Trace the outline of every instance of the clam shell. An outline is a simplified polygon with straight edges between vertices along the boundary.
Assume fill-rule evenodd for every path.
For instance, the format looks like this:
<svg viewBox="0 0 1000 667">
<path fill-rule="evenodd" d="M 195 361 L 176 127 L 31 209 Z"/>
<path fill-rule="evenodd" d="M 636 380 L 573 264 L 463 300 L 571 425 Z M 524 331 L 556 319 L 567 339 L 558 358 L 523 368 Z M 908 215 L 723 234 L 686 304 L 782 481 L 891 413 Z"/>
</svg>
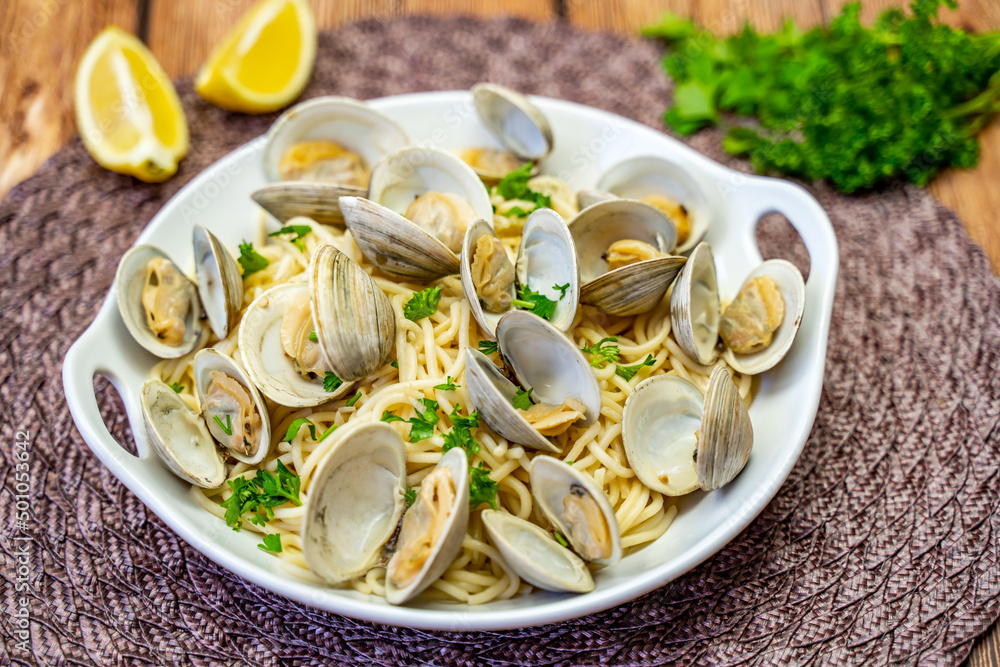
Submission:
<svg viewBox="0 0 1000 667">
<path fill-rule="evenodd" d="M 526 96 L 511 89 L 491 83 L 478 83 L 472 87 L 473 100 L 481 118 L 486 126 L 509 150 L 519 157 L 537 163 L 545 159 L 553 148 L 553 135 L 551 127 L 546 117 Z"/>
<path fill-rule="evenodd" d="M 509 566 L 519 577 L 546 591 L 585 593 L 594 589 L 594 581 L 584 561 L 567 549 L 558 544 L 545 530 L 536 525 L 507 513 L 494 510 L 484 510 L 481 515 L 486 532 Z"/>
<path fill-rule="evenodd" d="M 463 240 L 463 246 L 460 261 L 460 270 L 463 292 L 470 305 L 470 310 L 478 325 L 490 336 L 494 338 L 497 324 L 504 313 L 496 313 L 485 310 L 477 294 L 472 278 L 471 268 L 476 246 L 480 238 L 486 234 L 495 236 L 495 231 L 492 225 L 485 220 L 478 220 L 469 227 Z"/>
<path fill-rule="evenodd" d="M 682 257 L 676 256 L 658 257 L 615 269 L 610 271 L 605 256 L 610 245 L 618 240 L 633 239 L 647 243 L 663 253 L 669 253 L 673 249 L 677 236 L 676 228 L 667 216 L 653 206 L 635 200 L 612 199 L 596 203 L 580 212 L 569 225 L 577 248 L 581 282 L 580 299 L 582 303 L 593 305 L 605 312 L 616 315 L 633 315 L 649 311 L 661 300 L 686 260 Z"/>
<path fill-rule="evenodd" d="M 720 308 L 714 258 L 710 246 L 705 242 L 695 247 L 674 286 L 670 301 L 672 330 L 677 343 L 688 356 L 701 365 L 710 365 L 717 356 L 716 346 L 718 339 Z"/>
<path fill-rule="evenodd" d="M 364 196 L 368 192 L 363 188 L 308 181 L 282 181 L 267 185 L 253 192 L 251 196 L 257 203 L 283 224 L 296 217 L 307 217 L 319 223 L 341 228 L 345 227 L 344 216 L 340 209 L 339 198 L 343 196 Z"/>
<path fill-rule="evenodd" d="M 460 265 L 459 258 L 439 240 L 396 212 L 363 198 L 355 197 L 343 197 L 339 202 L 347 224 L 359 248 L 368 260 L 383 273 L 404 280 L 425 283 L 459 272 Z"/>
<path fill-rule="evenodd" d="M 238 335 L 241 357 L 248 375 L 263 394 L 276 403 L 291 407 L 312 407 L 343 396 L 353 387 L 347 380 L 333 392 L 328 392 L 324 389 L 322 380 L 311 380 L 300 375 L 293 365 L 293 360 L 285 354 L 281 344 L 280 331 L 283 316 L 289 305 L 299 294 L 308 293 L 309 285 L 303 282 L 294 282 L 275 286 L 261 295 L 248 306 L 240 324 Z"/>
<path fill-rule="evenodd" d="M 392 348 L 396 330 L 395 313 L 388 297 L 369 275 L 355 262 L 331 245 L 322 245 L 314 251 L 308 271 L 311 303 L 318 341 L 328 366 L 345 383 L 365 377 L 384 363 Z"/>
<path fill-rule="evenodd" d="M 122 258 L 117 268 L 115 282 L 118 307 L 124 323 L 135 340 L 148 351 L 160 358 L 175 358 L 185 355 L 195 348 L 201 337 L 203 327 L 201 321 L 201 309 L 196 287 L 170 258 L 158 249 L 147 244 L 131 248 Z M 163 258 L 170 262 L 181 276 L 183 276 L 190 291 L 190 307 L 185 321 L 186 329 L 184 337 L 178 346 L 170 346 L 160 341 L 147 325 L 145 310 L 142 304 L 142 292 L 145 280 L 145 268 L 148 261 L 154 258 Z"/>
<path fill-rule="evenodd" d="M 572 487 L 580 487 L 595 500 L 609 529 L 611 537 L 611 555 L 607 558 L 594 559 L 593 562 L 608 566 L 616 564 L 621 558 L 622 550 L 619 525 L 610 503 L 605 493 L 590 476 L 557 459 L 544 455 L 533 458 L 529 472 L 529 481 L 533 495 L 540 509 L 556 530 L 563 534 L 577 552 L 581 552 L 579 545 L 574 541 L 572 531 L 565 515 L 563 502 Z"/>
<path fill-rule="evenodd" d="M 518 390 L 484 354 L 471 348 L 466 348 L 466 384 L 472 404 L 491 428 L 508 441 L 539 450 L 557 453 L 561 449 L 553 441 L 539 433 L 511 403 Z"/>
<path fill-rule="evenodd" d="M 718 212 L 705 193 L 705 189 L 691 172 L 668 158 L 660 156 L 644 156 L 628 159 L 613 166 L 599 178 L 595 189 L 623 198 L 639 199 L 650 194 L 660 194 L 680 203 L 687 209 L 690 232 L 687 239 L 673 251 L 678 254 L 686 254 L 702 241 Z"/>
<path fill-rule="evenodd" d="M 253 465 L 257 464 L 265 458 L 271 446 L 271 426 L 268 408 L 256 386 L 242 367 L 232 358 L 212 348 L 200 350 L 195 356 L 193 372 L 196 392 L 204 413 L 205 395 L 211 383 L 210 373 L 214 371 L 224 372 L 237 381 L 247 390 L 262 420 L 259 446 L 248 455 L 227 448 L 228 454 L 239 461 Z"/>
<path fill-rule="evenodd" d="M 213 438 L 209 433 L 201 417 L 188 406 L 171 387 L 159 380 L 150 380 L 143 385 L 139 398 L 150 443 L 158 456 L 175 475 L 192 484 L 204 488 L 218 488 L 226 481 L 226 467 Z"/>
<path fill-rule="evenodd" d="M 263 154 L 265 173 L 269 181 L 280 181 L 278 166 L 284 154 L 296 143 L 312 139 L 326 139 L 335 142 L 358 155 L 369 169 L 385 156 L 407 145 L 409 141 L 401 127 L 387 116 L 375 110 L 364 102 L 344 97 L 327 96 L 314 98 L 298 104 L 284 112 L 272 125 L 267 133 Z"/>
<path fill-rule="evenodd" d="M 496 334 L 500 353 L 524 388 L 534 390 L 532 399 L 558 406 L 568 397 L 573 397 L 586 407 L 586 415 L 578 424 L 585 426 L 593 424 L 598 417 L 601 405 L 601 391 L 592 368 L 576 344 L 549 322 L 527 311 L 514 310 L 505 314 L 499 321 Z"/>
<path fill-rule="evenodd" d="M 331 583 L 342 583 L 362 575 L 378 562 L 383 547 L 396 531 L 405 506 L 406 449 L 402 439 L 395 429 L 382 421 L 345 425 L 332 436 L 336 441 L 320 463 L 310 484 L 301 533 L 303 555 L 310 569 Z"/>
<path fill-rule="evenodd" d="M 766 275 L 774 279 L 785 301 L 785 317 L 768 346 L 760 351 L 746 354 L 738 354 L 724 347 L 722 354 L 727 363 L 736 371 L 742 374 L 753 375 L 767 371 L 781 361 L 792 346 L 803 316 L 805 300 L 805 285 L 801 274 L 795 266 L 786 260 L 775 259 L 763 262 L 749 274 L 743 285 L 757 276 Z"/>
<path fill-rule="evenodd" d="M 700 487 L 706 491 L 718 489 L 732 481 L 742 470 L 748 460 L 753 443 L 753 431 L 748 412 L 736 386 L 725 367 L 720 365 L 713 369 L 705 399 L 702 421 L 698 438 L 697 472 Z"/>
<path fill-rule="evenodd" d="M 516 264 L 518 282 L 556 302 L 553 315 L 549 320 L 558 330 L 566 332 L 572 326 L 581 296 L 580 276 L 575 245 L 569 228 L 560 215 L 551 209 L 545 208 L 536 210 L 529 215 L 524 226 Z M 553 286 L 569 284 L 564 296 Z"/>
<path fill-rule="evenodd" d="M 469 514 L 469 483 L 468 462 L 464 449 L 455 448 L 448 451 L 438 463 L 436 467 L 449 467 L 455 488 L 455 504 L 446 521 L 443 533 L 437 543 L 433 545 L 422 568 L 410 584 L 401 588 L 396 586 L 390 577 L 386 577 L 386 599 L 391 604 L 402 604 L 419 594 L 442 575 L 455 558 L 460 550 L 467 531 Z"/>
<path fill-rule="evenodd" d="M 244 287 L 241 273 L 236 261 L 215 235 L 206 228 L 199 225 L 194 227 L 192 234 L 197 287 L 202 306 L 208 319 L 209 325 L 216 337 L 225 338 L 238 323 L 243 305 Z"/>
</svg>

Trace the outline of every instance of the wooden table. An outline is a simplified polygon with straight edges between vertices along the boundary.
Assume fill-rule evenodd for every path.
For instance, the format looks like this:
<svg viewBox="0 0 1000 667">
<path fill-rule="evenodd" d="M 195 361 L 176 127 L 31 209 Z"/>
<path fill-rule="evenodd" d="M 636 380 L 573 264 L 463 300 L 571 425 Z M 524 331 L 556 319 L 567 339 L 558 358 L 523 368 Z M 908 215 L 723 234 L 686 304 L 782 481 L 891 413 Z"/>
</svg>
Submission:
<svg viewBox="0 0 1000 667">
<path fill-rule="evenodd" d="M 0 0 L 0 91 L 0 198 L 75 134 L 72 103 L 72 82 L 77 62 L 91 39 L 110 22 L 142 37 L 171 77 L 193 73 L 253 0 Z M 692 18 L 716 33 L 736 32 L 746 19 L 759 30 L 777 30 L 786 15 L 809 27 L 836 16 L 847 0 L 311 0 L 321 30 L 363 18 L 386 18 L 413 13 L 445 14 L 514 15 L 538 21 L 565 21 L 580 27 L 635 36 L 641 26 L 653 21 L 667 9 Z M 958 213 L 971 235 L 989 254 L 995 271 L 1000 272 L 1000 229 L 994 214 L 1000 206 L 1000 123 L 993 123 L 981 135 L 983 149 L 979 166 L 973 170 L 950 170 L 929 186 L 934 195 Z M 992 0 L 962 0 L 960 11 L 943 15 L 948 23 L 974 32 L 1000 28 L 1000 4 Z M 1000 631 L 996 625 L 974 646 L 968 665 L 1000 665 Z M 908 4 L 908 0 L 865 0 L 861 17 L 870 21 L 888 6 Z"/>
</svg>

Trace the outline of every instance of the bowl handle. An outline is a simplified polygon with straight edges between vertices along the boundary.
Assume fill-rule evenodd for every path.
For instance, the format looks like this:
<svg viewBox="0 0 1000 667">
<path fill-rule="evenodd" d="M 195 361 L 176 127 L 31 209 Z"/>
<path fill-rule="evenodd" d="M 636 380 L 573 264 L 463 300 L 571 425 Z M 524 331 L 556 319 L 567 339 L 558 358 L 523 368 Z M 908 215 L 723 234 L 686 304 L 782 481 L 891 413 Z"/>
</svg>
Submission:
<svg viewBox="0 0 1000 667">
<path fill-rule="evenodd" d="M 826 212 L 814 197 L 802 187 L 789 181 L 767 177 L 747 176 L 745 182 L 732 190 L 730 208 L 738 233 L 744 236 L 740 241 L 756 249 L 755 233 L 757 221 L 766 214 L 776 212 L 784 215 L 800 235 L 809 253 L 810 267 L 807 285 L 814 284 L 833 286 L 836 282 L 839 261 L 838 246 L 834 231 Z"/>
</svg>

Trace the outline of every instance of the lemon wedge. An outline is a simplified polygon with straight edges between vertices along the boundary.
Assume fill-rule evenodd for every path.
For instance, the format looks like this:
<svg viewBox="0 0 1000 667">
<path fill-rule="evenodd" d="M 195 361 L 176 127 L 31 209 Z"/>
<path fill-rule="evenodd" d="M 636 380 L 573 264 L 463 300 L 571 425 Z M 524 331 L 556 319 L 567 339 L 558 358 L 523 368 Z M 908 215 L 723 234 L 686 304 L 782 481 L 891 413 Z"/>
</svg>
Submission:
<svg viewBox="0 0 1000 667">
<path fill-rule="evenodd" d="M 315 21 L 307 0 L 263 0 L 250 10 L 210 56 L 200 71 L 195 82 L 196 91 L 209 102 L 229 110 L 251 113 L 264 113 L 286 106 L 299 96 L 308 83 L 316 56 L 317 42 Z"/>
<path fill-rule="evenodd" d="M 178 162 L 187 152 L 189 144 L 188 128 L 182 107 L 173 85 L 149 50 L 134 36 L 115 26 L 109 26 L 96 37 L 86 50 L 77 70 L 74 87 L 74 99 L 77 127 L 86 149 L 100 165 L 110 170 L 131 175 L 148 182 L 161 182 L 176 172 Z"/>
</svg>

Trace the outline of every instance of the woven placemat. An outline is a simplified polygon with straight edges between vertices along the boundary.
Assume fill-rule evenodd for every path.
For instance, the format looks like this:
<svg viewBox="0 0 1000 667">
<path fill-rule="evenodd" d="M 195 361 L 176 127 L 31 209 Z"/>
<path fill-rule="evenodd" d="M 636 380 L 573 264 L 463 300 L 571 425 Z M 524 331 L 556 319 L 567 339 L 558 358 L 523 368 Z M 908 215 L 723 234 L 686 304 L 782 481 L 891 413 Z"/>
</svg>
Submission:
<svg viewBox="0 0 1000 667">
<path fill-rule="evenodd" d="M 179 86 L 192 129 L 191 150 L 178 175 L 163 185 L 147 185 L 102 170 L 75 140 L 0 204 L 0 398 L 3 408 L 0 512 L 3 567 L 0 664 L 475 664 L 817 664 L 958 664 L 998 614 L 998 462 L 1000 458 L 1000 287 L 983 253 L 969 241 L 959 221 L 924 190 L 908 187 L 851 198 L 813 187 L 835 226 L 842 256 L 823 392 L 816 423 L 801 458 L 779 493 L 753 524 L 712 559 L 664 588 L 607 612 L 557 625 L 509 632 L 445 635 L 357 622 L 292 603 L 220 568 L 175 536 L 97 461 L 74 428 L 63 397 L 59 364 L 70 344 L 88 325 L 112 281 L 118 259 L 164 202 L 194 175 L 233 148 L 264 131 L 274 118 L 229 114 L 205 104 L 184 80 Z M 414 91 L 465 88 L 482 79 L 606 109 L 657 127 L 670 90 L 655 45 L 574 30 L 562 24 L 497 20 L 410 18 L 354 24 L 322 37 L 317 68 L 306 96 L 333 93 L 363 98 Z M 99 392 L 117 439 L 131 438 L 112 390 Z M 744 170 L 717 150 L 718 136 L 706 133 L 693 139 L 695 148 Z M 18 645 L 23 609 L 28 609 L 30 639 Z M 17 524 L 18 499 L 31 508 L 26 525 Z M 781 243 L 784 233 L 777 222 L 766 244 Z M 24 457 L 27 475 L 15 469 Z"/>
</svg>

